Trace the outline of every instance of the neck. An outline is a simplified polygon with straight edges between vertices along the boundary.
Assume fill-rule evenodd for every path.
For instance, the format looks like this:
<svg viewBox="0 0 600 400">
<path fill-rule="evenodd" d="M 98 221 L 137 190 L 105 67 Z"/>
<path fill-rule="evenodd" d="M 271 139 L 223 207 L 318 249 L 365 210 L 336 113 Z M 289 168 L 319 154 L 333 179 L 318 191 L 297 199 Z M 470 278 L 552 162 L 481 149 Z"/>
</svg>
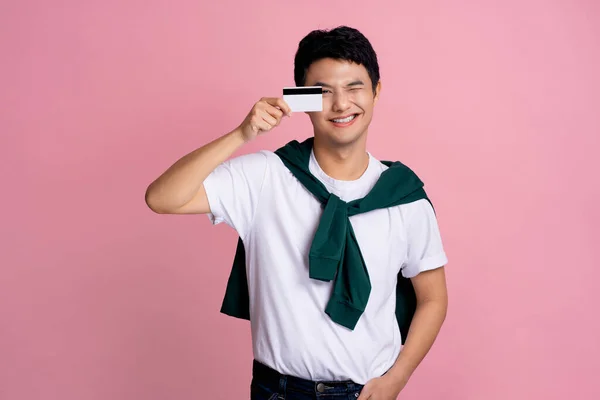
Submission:
<svg viewBox="0 0 600 400">
<path fill-rule="evenodd" d="M 366 151 L 366 141 L 362 139 L 350 144 L 337 147 L 332 146 L 328 143 L 324 143 L 315 136 L 313 147 L 315 157 L 321 169 L 329 176 L 334 179 L 348 181 L 355 180 L 361 177 L 367 169 L 369 162 L 369 157 Z"/>
</svg>

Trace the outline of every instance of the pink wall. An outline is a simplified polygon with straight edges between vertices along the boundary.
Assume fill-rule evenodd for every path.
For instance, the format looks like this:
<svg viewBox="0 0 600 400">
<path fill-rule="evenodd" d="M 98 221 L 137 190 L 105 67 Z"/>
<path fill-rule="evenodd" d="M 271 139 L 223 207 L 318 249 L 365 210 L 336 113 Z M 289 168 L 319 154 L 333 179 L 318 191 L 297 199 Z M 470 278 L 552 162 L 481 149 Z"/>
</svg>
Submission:
<svg viewBox="0 0 600 400">
<path fill-rule="evenodd" d="M 447 271 L 452 305 L 441 336 L 401 397 L 421 400 L 600 399 L 600 324 L 598 320 L 600 268 L 591 251 L 600 244 L 599 179 L 600 8 L 595 1 L 422 1 L 418 2 L 278 1 L 141 1 L 5 1 L 0 7 L 0 175 L 2 179 L 0 245 L 0 400 L 248 399 L 251 355 L 248 324 L 218 314 L 237 236 L 225 226 L 211 227 L 205 216 L 157 216 L 144 207 L 145 186 L 180 156 L 235 127 L 258 97 L 277 94 L 292 81 L 293 57 L 298 40 L 311 29 L 346 24 L 359 28 L 371 39 L 380 57 L 383 91 L 371 132 L 370 150 L 381 159 L 400 158 L 419 172 L 434 199 L 451 264 Z M 310 135 L 308 118 L 299 114 L 275 132 L 242 150 L 273 149 L 293 138 Z"/>
</svg>

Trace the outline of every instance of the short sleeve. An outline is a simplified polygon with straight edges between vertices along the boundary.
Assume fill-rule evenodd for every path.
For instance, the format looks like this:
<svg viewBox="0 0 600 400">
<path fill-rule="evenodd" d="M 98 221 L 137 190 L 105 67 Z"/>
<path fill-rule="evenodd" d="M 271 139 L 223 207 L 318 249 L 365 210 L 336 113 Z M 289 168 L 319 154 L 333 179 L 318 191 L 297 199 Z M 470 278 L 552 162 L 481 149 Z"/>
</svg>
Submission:
<svg viewBox="0 0 600 400">
<path fill-rule="evenodd" d="M 424 198 L 415 202 L 406 205 L 403 210 L 406 229 L 408 247 L 407 252 L 407 258 L 402 268 L 402 275 L 407 278 L 411 278 L 422 272 L 438 268 L 444 266 L 448 261 L 443 246 L 440 232 L 434 210 L 430 202 Z"/>
<path fill-rule="evenodd" d="M 211 212 L 207 215 L 214 225 L 224 222 L 235 229 L 240 237 L 245 237 L 252 223 L 267 172 L 267 156 L 262 152 L 258 152 L 233 158 L 219 165 L 203 182 Z"/>
</svg>

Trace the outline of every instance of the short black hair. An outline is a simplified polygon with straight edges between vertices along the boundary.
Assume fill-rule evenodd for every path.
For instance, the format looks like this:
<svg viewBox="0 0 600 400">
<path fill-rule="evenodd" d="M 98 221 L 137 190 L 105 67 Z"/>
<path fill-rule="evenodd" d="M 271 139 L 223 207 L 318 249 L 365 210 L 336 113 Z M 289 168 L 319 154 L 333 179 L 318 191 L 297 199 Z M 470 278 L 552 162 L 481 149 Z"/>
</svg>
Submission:
<svg viewBox="0 0 600 400">
<path fill-rule="evenodd" d="M 363 65 L 366 69 L 372 82 L 374 92 L 380 79 L 379 67 L 376 53 L 368 39 L 359 30 L 346 26 L 340 26 L 331 30 L 314 30 L 304 37 L 300 42 L 294 60 L 294 79 L 297 86 L 305 86 L 306 74 L 311 64 L 321 59 L 330 58 L 352 62 Z"/>
</svg>

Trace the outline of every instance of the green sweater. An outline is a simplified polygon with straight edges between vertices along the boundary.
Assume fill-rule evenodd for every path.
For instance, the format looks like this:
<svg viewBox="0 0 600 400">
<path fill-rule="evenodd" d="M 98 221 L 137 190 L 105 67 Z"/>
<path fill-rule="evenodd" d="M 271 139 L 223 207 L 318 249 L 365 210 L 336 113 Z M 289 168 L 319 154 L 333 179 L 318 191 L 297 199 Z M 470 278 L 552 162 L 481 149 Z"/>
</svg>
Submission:
<svg viewBox="0 0 600 400">
<path fill-rule="evenodd" d="M 314 139 L 310 138 L 302 142 L 292 141 L 275 152 L 290 171 L 298 180 L 323 206 L 323 213 L 309 252 L 309 278 L 325 281 L 333 281 L 333 292 L 324 312 L 335 322 L 353 330 L 366 307 L 371 289 L 369 275 L 350 221 L 349 216 L 408 203 L 423 199 L 429 200 L 423 188 L 423 182 L 406 166 L 398 162 L 381 161 L 389 168 L 382 173 L 375 185 L 365 197 L 349 202 L 345 202 L 335 195 L 328 192 L 324 185 L 310 172 L 308 166 Z M 228 282 L 221 312 L 231 316 L 249 320 L 249 296 L 246 269 L 245 251 L 243 241 L 239 239 L 231 273 Z M 400 271 L 397 276 L 396 297 L 396 317 L 404 344 L 416 307 L 415 293 L 410 279 L 403 277 Z"/>
</svg>

